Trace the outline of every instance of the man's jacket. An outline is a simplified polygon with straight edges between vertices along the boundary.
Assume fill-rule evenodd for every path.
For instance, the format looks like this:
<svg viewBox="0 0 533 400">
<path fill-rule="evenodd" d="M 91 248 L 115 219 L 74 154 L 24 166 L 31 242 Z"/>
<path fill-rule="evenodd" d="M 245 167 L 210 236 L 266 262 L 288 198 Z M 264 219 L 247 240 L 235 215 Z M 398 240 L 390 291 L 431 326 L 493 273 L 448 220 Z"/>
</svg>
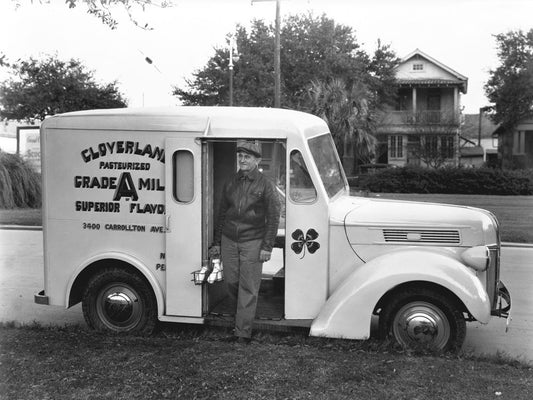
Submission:
<svg viewBox="0 0 533 400">
<path fill-rule="evenodd" d="M 280 206 L 278 194 L 273 183 L 256 169 L 245 175 L 240 171 L 224 184 L 221 196 L 218 218 L 214 234 L 214 243 L 219 246 L 222 234 L 235 242 L 242 242 L 252 240 L 263 239 L 261 249 L 267 251 L 272 251 L 277 232 L 280 216 Z"/>
</svg>

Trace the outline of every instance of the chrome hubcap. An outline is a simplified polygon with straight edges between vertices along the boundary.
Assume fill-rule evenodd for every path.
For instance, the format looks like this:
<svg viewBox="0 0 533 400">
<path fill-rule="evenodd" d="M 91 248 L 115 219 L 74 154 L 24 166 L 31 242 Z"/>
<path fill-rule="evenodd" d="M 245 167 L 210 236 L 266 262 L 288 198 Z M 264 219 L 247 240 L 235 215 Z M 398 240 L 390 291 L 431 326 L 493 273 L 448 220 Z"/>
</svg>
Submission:
<svg viewBox="0 0 533 400">
<path fill-rule="evenodd" d="M 451 331 L 449 322 L 444 313 L 437 307 L 433 304 L 421 301 L 405 304 L 395 316 L 393 323 L 393 333 L 395 338 L 403 347 L 414 348 L 423 348 L 435 350 L 443 350 L 450 338 Z"/>
<path fill-rule="evenodd" d="M 124 331 L 129 330 L 137 325 L 140 321 L 142 310 L 141 301 L 136 291 L 128 285 L 115 283 L 106 286 L 98 295 L 96 307 L 98 315 L 101 321 L 109 328 L 116 331 Z"/>
</svg>

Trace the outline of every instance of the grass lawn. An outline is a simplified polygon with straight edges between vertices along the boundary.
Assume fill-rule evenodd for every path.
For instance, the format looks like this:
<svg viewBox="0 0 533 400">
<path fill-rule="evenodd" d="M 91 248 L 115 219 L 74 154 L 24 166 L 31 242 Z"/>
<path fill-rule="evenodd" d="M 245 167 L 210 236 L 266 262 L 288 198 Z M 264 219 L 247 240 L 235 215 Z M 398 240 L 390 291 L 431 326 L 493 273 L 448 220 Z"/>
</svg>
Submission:
<svg viewBox="0 0 533 400">
<path fill-rule="evenodd" d="M 397 351 L 371 341 L 364 342 L 320 339 L 294 335 L 260 334 L 250 346 L 223 342 L 226 331 L 196 327 L 166 328 L 149 338 L 118 335 L 104 335 L 76 327 L 53 328 L 31 327 L 16 328 L 4 325 L 0 330 L 0 397 L 8 399 L 202 399 L 468 399 L 533 399 L 533 370 L 531 366 L 502 358 L 481 359 L 468 356 L 413 354 Z"/>
<path fill-rule="evenodd" d="M 42 226 L 42 214 L 41 209 L 0 209 L 0 225 L 11 225 L 34 226 Z"/>
<path fill-rule="evenodd" d="M 502 240 L 506 242 L 527 243 L 533 243 L 533 196 L 497 196 L 475 195 L 465 195 L 455 194 L 451 195 L 437 194 L 405 194 L 393 193 L 391 194 L 372 194 L 369 196 L 391 199 L 442 203 L 475 207 L 485 209 L 492 212 L 498 219 L 501 225 L 501 230 Z"/>
</svg>

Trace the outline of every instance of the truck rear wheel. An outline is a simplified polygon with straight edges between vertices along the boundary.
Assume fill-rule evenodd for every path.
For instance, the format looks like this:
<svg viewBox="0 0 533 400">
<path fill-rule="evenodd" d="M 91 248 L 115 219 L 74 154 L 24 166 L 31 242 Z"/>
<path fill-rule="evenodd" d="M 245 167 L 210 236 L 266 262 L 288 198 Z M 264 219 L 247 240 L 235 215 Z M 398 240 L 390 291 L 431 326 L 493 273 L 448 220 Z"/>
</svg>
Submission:
<svg viewBox="0 0 533 400">
<path fill-rule="evenodd" d="M 466 336 L 466 323 L 462 313 L 455 304 L 442 294 L 426 289 L 417 290 L 409 289 L 396 296 L 383 308 L 379 318 L 379 334 L 382 339 L 391 338 L 403 347 L 418 350 L 441 351 L 455 351 L 460 349 Z"/>
<path fill-rule="evenodd" d="M 90 279 L 82 299 L 82 306 L 85 319 L 87 323 L 91 328 L 102 331 L 123 332 L 133 332 L 143 334 L 150 334 L 154 330 L 157 320 L 157 305 L 155 297 L 151 288 L 142 277 L 120 268 L 106 268 Z"/>
</svg>

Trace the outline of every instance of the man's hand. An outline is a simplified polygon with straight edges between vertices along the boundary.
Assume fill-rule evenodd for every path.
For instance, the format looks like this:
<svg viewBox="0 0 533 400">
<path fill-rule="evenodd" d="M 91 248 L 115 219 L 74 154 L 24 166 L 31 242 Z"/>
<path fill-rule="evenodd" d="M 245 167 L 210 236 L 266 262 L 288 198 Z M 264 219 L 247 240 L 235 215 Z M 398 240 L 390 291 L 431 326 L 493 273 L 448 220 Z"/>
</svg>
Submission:
<svg viewBox="0 0 533 400">
<path fill-rule="evenodd" d="M 212 245 L 208 250 L 208 254 L 210 258 L 220 258 L 221 254 L 221 250 L 220 246 Z"/>
<path fill-rule="evenodd" d="M 260 253 L 259 258 L 261 262 L 266 262 L 270 260 L 271 256 L 271 252 L 265 251 L 266 250 L 261 250 Z"/>
</svg>

